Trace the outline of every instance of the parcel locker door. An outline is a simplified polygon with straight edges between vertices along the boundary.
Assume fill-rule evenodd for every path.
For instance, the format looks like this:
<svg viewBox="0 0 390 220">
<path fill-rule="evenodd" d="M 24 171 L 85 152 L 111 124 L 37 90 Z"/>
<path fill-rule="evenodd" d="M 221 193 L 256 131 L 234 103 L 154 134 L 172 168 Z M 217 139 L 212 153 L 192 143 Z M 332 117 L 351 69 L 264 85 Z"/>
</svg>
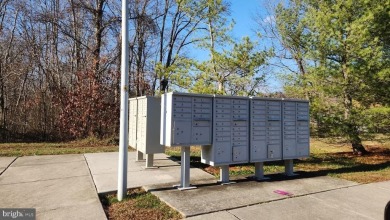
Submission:
<svg viewBox="0 0 390 220">
<path fill-rule="evenodd" d="M 267 153 L 268 159 L 280 159 L 282 157 L 281 146 L 280 144 L 268 144 L 267 149 Z"/>
<path fill-rule="evenodd" d="M 233 147 L 233 161 L 236 162 L 244 162 L 248 161 L 248 154 L 247 147 L 245 146 L 235 146 L 237 147 Z"/>
<path fill-rule="evenodd" d="M 306 143 L 298 143 L 297 146 L 298 144 L 297 149 L 297 156 L 300 157 L 308 157 L 310 153 L 309 150 L 309 144 L 308 142 Z"/>
<path fill-rule="evenodd" d="M 192 143 L 197 144 L 207 144 L 211 143 L 211 131 L 210 127 L 193 127 L 192 130 Z"/>
<path fill-rule="evenodd" d="M 285 139 L 283 142 L 283 158 L 289 158 L 296 157 L 296 141 L 295 139 L 291 139 L 287 140 Z"/>
<path fill-rule="evenodd" d="M 232 150 L 230 142 L 218 142 L 214 144 L 213 145 L 215 156 L 215 163 L 217 164 L 226 163 L 230 163 L 231 161 Z"/>
<path fill-rule="evenodd" d="M 263 160 L 267 158 L 267 145 L 265 140 L 255 140 L 257 141 L 252 141 L 251 146 L 251 150 L 250 148 L 251 154 L 250 153 L 251 161 L 256 160 L 256 161 L 261 160 Z"/>
<path fill-rule="evenodd" d="M 191 138 L 191 121 L 174 121 L 173 124 L 173 142 L 175 145 L 179 145 L 181 144 L 186 145 L 190 144 Z"/>
</svg>

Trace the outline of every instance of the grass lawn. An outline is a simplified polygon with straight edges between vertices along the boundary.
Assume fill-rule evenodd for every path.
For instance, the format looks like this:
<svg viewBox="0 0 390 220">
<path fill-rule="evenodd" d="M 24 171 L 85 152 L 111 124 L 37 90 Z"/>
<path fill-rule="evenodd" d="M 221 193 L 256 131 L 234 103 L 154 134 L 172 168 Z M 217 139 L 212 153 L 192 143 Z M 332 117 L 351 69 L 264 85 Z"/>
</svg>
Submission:
<svg viewBox="0 0 390 220">
<path fill-rule="evenodd" d="M 50 143 L 0 143 L 0 156 L 22 156 L 45 155 L 75 154 L 91 153 L 104 152 L 111 152 L 118 151 L 118 144 L 114 140 L 110 139 L 100 140 L 96 138 L 88 138 L 81 140 L 68 142 Z M 130 150 L 133 148 L 129 148 L 129 152 Z"/>
</svg>

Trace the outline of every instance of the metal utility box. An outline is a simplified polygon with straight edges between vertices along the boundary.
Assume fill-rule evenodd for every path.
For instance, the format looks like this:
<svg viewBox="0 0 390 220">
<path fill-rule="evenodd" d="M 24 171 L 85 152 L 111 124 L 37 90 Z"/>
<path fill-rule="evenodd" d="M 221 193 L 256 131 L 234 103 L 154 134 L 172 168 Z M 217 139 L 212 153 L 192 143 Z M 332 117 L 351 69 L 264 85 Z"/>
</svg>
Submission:
<svg viewBox="0 0 390 220">
<path fill-rule="evenodd" d="M 137 103 L 137 98 L 130 98 L 129 101 L 129 146 L 130 146 L 135 149 L 137 149 L 136 143 L 137 141 L 137 115 L 138 109 L 137 111 L 138 106 Z"/>
<path fill-rule="evenodd" d="M 180 146 L 203 145 L 211 145 L 212 113 L 212 95 L 205 95 L 184 93 L 180 93 L 170 92 L 172 93 L 167 93 L 162 96 L 161 121 L 161 125 L 160 144 L 166 146 Z"/>
<path fill-rule="evenodd" d="M 262 162 L 267 161 L 282 160 L 282 99 L 272 99 L 252 97 L 250 101 L 250 162 Z"/>
<path fill-rule="evenodd" d="M 202 163 L 218 166 L 232 164 L 245 163 L 249 162 L 249 98 L 245 97 L 219 96 L 215 96 L 213 100 L 213 141 L 212 146 L 202 146 L 201 159 Z"/>
<path fill-rule="evenodd" d="M 310 134 L 309 129 L 309 105 L 308 101 L 300 100 L 284 100 L 283 103 L 283 159 L 292 159 L 305 157 L 309 157 L 310 152 L 309 145 L 310 145 L 309 138 Z"/>
<path fill-rule="evenodd" d="M 165 151 L 164 147 L 160 145 L 159 140 L 159 132 L 158 128 L 160 127 L 160 110 L 161 106 L 160 104 L 161 98 L 155 97 L 144 96 L 137 98 L 138 102 L 138 106 L 137 135 L 137 150 L 145 154 L 164 153 Z"/>
</svg>

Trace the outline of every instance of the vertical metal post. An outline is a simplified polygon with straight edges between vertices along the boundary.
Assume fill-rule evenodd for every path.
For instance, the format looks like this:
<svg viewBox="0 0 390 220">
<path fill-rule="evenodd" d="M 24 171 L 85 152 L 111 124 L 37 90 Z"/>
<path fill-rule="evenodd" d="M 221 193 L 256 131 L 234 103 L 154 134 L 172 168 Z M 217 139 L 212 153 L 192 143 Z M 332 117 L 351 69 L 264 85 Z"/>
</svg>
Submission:
<svg viewBox="0 0 390 220">
<path fill-rule="evenodd" d="M 197 187 L 190 186 L 190 146 L 185 146 L 181 147 L 181 177 L 179 190 L 184 190 L 193 189 Z"/>
<path fill-rule="evenodd" d="M 128 62 L 129 58 L 128 43 L 128 20 L 129 16 L 128 11 L 128 0 L 122 0 L 122 24 L 121 29 L 122 39 L 121 62 L 121 77 L 120 94 L 121 98 L 120 111 L 120 134 L 119 149 L 118 172 L 118 186 L 117 198 L 120 202 L 126 194 L 127 188 L 127 174 L 128 140 L 128 77 L 128 69 L 129 71 Z"/>
<path fill-rule="evenodd" d="M 142 152 L 137 150 L 136 157 L 136 161 L 140 161 L 143 160 L 143 153 Z"/>
<path fill-rule="evenodd" d="M 264 176 L 264 163 L 262 162 L 258 162 L 256 163 L 255 164 L 255 179 L 258 180 L 268 180 L 269 178 Z"/>
<path fill-rule="evenodd" d="M 229 183 L 229 165 L 222 165 L 224 166 L 220 166 L 220 182 L 223 184 Z"/>
<path fill-rule="evenodd" d="M 294 176 L 297 174 L 294 174 L 293 169 L 293 160 L 291 159 L 287 160 L 284 161 L 285 165 L 285 175 L 288 176 Z"/>
<path fill-rule="evenodd" d="M 154 154 L 146 154 L 146 168 L 152 168 L 153 166 Z"/>
</svg>

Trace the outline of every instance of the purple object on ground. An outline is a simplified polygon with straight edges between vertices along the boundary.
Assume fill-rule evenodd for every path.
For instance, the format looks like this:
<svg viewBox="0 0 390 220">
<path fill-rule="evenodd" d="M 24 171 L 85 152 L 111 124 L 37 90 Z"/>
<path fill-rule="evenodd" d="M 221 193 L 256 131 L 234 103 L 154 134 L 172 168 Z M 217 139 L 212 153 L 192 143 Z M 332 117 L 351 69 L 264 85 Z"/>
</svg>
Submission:
<svg viewBox="0 0 390 220">
<path fill-rule="evenodd" d="M 273 192 L 281 195 L 292 196 L 293 196 L 293 194 L 282 190 L 276 190 Z"/>
</svg>

